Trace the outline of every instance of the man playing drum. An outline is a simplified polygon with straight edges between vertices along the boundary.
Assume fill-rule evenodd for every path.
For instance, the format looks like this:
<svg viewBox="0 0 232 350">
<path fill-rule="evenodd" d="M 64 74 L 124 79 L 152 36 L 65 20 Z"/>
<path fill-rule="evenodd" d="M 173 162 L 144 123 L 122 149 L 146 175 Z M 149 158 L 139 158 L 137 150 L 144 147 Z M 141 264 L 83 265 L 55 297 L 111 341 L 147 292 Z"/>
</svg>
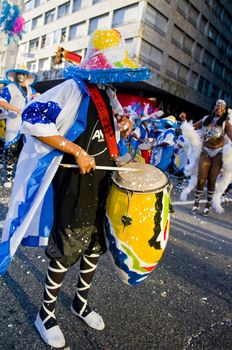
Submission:
<svg viewBox="0 0 232 350">
<path fill-rule="evenodd" d="M 67 270 L 80 259 L 80 276 L 71 309 L 72 313 L 83 320 L 86 324 L 95 329 L 100 330 L 104 329 L 104 322 L 101 316 L 90 308 L 87 302 L 88 293 L 100 255 L 105 251 L 105 243 L 102 229 L 106 198 L 108 193 L 110 176 L 104 171 L 97 171 L 91 176 L 92 169 L 99 165 L 113 165 L 123 145 L 120 135 L 131 131 L 130 121 L 123 116 L 114 121 L 114 113 L 122 116 L 122 108 L 118 101 L 114 90 L 109 85 L 118 82 L 136 82 L 148 79 L 150 74 L 145 67 L 141 67 L 130 60 L 121 33 L 116 29 L 109 30 L 97 30 L 92 34 L 85 59 L 80 66 L 66 68 L 65 73 L 66 81 L 43 94 L 35 102 L 28 105 L 22 114 L 23 123 L 21 131 L 25 134 L 27 139 L 19 159 L 12 197 L 0 247 L 0 273 L 4 273 L 21 239 L 23 244 L 32 246 L 48 244 L 46 253 L 50 260 L 46 279 L 42 306 L 36 318 L 35 325 L 43 340 L 54 348 L 59 348 L 65 346 L 65 339 L 56 319 L 55 312 L 56 300 Z M 80 169 L 58 167 L 62 163 L 77 164 Z"/>
</svg>

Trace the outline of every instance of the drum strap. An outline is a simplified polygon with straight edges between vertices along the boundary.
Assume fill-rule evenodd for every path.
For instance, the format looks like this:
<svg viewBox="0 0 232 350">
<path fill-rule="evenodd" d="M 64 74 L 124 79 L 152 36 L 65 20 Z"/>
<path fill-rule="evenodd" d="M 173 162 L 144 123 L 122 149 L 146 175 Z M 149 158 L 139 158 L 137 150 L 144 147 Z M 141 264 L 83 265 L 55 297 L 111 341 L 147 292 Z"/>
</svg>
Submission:
<svg viewBox="0 0 232 350">
<path fill-rule="evenodd" d="M 98 88 L 94 85 L 86 84 L 86 86 L 90 94 L 92 101 L 93 101 L 98 113 L 101 123 L 109 152 L 112 159 L 116 159 L 119 154 L 118 148 L 113 128 L 111 124 L 109 113 L 104 101 L 100 93 Z"/>
</svg>

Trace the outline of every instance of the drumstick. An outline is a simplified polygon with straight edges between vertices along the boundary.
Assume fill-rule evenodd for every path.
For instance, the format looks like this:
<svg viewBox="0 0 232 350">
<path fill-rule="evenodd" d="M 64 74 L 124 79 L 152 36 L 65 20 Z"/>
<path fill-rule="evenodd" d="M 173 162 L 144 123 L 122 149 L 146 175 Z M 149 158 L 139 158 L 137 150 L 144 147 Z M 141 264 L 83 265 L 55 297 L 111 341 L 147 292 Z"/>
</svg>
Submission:
<svg viewBox="0 0 232 350">
<path fill-rule="evenodd" d="M 122 171 L 130 171 L 134 172 L 138 171 L 142 171 L 142 169 L 129 168 L 123 167 L 100 166 L 97 166 L 93 169 L 99 170 Z M 79 166 L 77 165 L 69 164 L 65 164 L 61 163 L 60 166 L 68 168 L 79 168 Z"/>
</svg>

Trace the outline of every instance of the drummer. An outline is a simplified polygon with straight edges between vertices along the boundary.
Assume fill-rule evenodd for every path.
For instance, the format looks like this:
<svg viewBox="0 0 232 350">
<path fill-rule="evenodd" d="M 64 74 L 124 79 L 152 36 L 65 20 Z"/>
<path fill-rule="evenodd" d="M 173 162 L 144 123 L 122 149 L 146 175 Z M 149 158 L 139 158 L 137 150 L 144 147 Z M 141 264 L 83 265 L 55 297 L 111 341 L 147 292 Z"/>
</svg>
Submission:
<svg viewBox="0 0 232 350">
<path fill-rule="evenodd" d="M 118 29 L 96 30 L 91 36 L 85 59 L 79 66 L 69 66 L 64 72 L 66 80 L 61 84 L 44 93 L 35 102 L 28 105 L 22 116 L 23 122 L 21 131 L 27 136 L 18 164 L 9 211 L 5 223 L 2 243 L 0 247 L 0 274 L 4 273 L 21 239 L 25 245 L 44 245 L 49 237 L 46 253 L 50 260 L 45 285 L 43 303 L 34 323 L 42 339 L 53 348 L 61 348 L 65 346 L 65 339 L 55 315 L 57 297 L 68 268 L 73 265 L 80 259 L 80 276 L 71 308 L 73 314 L 84 321 L 90 327 L 97 330 L 103 330 L 105 326 L 102 318 L 97 312 L 93 311 L 88 303 L 88 294 L 100 255 L 106 251 L 103 230 L 103 219 L 105 212 L 105 204 L 110 182 L 110 173 L 105 171 L 97 171 L 91 176 L 92 170 L 98 165 L 113 166 L 119 152 L 120 134 L 125 137 L 130 133 L 132 125 L 128 118 L 124 117 L 122 108 L 111 85 L 118 82 L 137 82 L 148 79 L 150 75 L 147 69 L 136 64 L 129 58 L 124 39 Z M 68 164 L 77 165 L 81 170 L 59 167 L 61 161 Z M 118 113 L 117 120 L 113 117 Z"/>
<path fill-rule="evenodd" d="M 172 161 L 172 157 L 174 149 L 175 129 L 175 122 L 170 119 L 166 118 L 165 118 L 160 121 L 159 129 L 161 132 L 157 139 L 152 152 L 150 162 L 153 165 L 164 171 L 167 171 L 168 167 L 171 165 Z"/>
</svg>

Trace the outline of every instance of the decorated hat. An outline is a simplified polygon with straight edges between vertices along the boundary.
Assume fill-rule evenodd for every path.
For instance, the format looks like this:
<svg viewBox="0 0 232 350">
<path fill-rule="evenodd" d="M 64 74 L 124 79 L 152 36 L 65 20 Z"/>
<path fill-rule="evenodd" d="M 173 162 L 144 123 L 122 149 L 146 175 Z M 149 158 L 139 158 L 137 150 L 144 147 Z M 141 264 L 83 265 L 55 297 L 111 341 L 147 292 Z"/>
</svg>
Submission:
<svg viewBox="0 0 232 350">
<path fill-rule="evenodd" d="M 221 99 L 219 99 L 217 100 L 215 105 L 218 106 L 219 106 L 222 107 L 220 106 L 226 107 L 227 105 L 226 101 Z"/>
<path fill-rule="evenodd" d="M 28 85 L 34 85 L 37 79 L 37 75 L 34 73 L 27 71 L 29 70 L 21 69 L 11 69 L 6 71 L 6 79 L 7 79 L 11 82 L 17 82 L 16 75 L 21 73 L 22 74 L 26 74 L 27 76 L 27 81 Z"/>
<path fill-rule="evenodd" d="M 71 66 L 64 69 L 64 78 L 76 77 L 90 82 L 94 84 L 120 83 L 123 82 L 137 82 L 149 79 L 150 73 L 146 67 L 142 67 L 131 60 L 127 51 L 126 48 L 125 42 L 120 31 L 116 29 L 109 29 L 105 30 L 97 30 L 91 35 L 85 59 L 79 66 Z"/>
</svg>

